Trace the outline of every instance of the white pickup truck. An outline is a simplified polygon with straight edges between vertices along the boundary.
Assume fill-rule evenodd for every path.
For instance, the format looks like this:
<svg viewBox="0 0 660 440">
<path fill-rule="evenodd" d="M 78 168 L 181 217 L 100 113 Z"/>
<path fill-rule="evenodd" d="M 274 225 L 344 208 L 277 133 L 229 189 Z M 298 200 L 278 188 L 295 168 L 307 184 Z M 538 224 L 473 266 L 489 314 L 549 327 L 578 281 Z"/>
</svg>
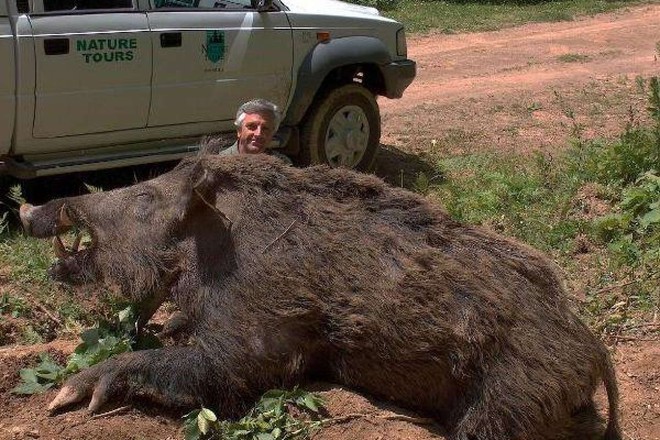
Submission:
<svg viewBox="0 0 660 440">
<path fill-rule="evenodd" d="M 304 163 L 321 163 L 365 169 L 372 165 L 380 140 L 380 119 L 376 96 L 399 98 L 415 76 L 415 63 L 408 59 L 403 25 L 380 15 L 376 9 L 332 0 L 0 0 L 0 173 L 23 178 L 177 159 L 196 150 L 201 135 L 234 132 L 233 120 L 239 104 L 256 97 L 269 99 L 279 105 L 286 115 L 274 146 Z"/>
</svg>

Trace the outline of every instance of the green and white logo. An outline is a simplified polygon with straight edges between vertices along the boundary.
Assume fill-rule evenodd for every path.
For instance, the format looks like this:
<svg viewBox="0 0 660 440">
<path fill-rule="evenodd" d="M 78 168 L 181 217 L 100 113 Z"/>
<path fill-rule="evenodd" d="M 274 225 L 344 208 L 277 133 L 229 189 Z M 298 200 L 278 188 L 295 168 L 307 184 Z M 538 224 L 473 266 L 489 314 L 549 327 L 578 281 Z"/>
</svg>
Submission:
<svg viewBox="0 0 660 440">
<path fill-rule="evenodd" d="M 203 48 L 206 58 L 214 64 L 224 59 L 225 53 L 225 34 L 223 31 L 213 30 L 206 32 L 206 44 Z"/>
</svg>

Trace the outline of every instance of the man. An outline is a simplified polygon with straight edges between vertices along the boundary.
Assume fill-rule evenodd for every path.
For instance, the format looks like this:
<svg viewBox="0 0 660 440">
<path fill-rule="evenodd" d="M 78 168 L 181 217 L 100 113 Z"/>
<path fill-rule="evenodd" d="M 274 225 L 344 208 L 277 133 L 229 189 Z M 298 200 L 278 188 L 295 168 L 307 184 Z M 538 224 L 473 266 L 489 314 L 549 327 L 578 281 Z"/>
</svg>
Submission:
<svg viewBox="0 0 660 440">
<path fill-rule="evenodd" d="M 219 152 L 220 155 L 247 154 L 256 154 L 265 153 L 272 154 L 289 163 L 292 163 L 290 159 L 279 152 L 267 150 L 278 128 L 281 121 L 281 114 L 276 105 L 271 102 L 264 99 L 253 99 L 240 106 L 237 112 L 234 124 L 237 126 L 237 139 L 235 143 L 226 149 Z"/>
</svg>

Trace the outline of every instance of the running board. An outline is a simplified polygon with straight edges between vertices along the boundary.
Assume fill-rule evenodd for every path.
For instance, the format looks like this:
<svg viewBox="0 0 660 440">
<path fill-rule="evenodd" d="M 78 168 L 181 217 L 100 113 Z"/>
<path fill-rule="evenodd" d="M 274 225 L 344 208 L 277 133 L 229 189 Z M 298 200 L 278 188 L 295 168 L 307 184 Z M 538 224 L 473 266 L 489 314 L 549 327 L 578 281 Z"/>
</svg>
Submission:
<svg viewBox="0 0 660 440">
<path fill-rule="evenodd" d="M 199 144 L 162 148 L 157 150 L 137 151 L 109 154 L 91 155 L 73 158 L 24 161 L 19 161 L 9 158 L 0 158 L 0 174 L 7 174 L 22 179 L 29 179 L 44 176 L 76 172 L 93 171 L 112 168 L 178 160 L 186 156 L 196 153 L 199 148 Z"/>
</svg>

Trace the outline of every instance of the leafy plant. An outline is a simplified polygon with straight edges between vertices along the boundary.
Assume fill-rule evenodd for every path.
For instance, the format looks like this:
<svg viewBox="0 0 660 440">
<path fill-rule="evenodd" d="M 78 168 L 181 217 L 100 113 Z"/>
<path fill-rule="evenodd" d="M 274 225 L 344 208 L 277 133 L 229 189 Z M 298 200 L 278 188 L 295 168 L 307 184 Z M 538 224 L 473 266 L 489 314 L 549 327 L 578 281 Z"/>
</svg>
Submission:
<svg viewBox="0 0 660 440">
<path fill-rule="evenodd" d="M 622 187 L 635 183 L 645 172 L 660 172 L 660 84 L 657 77 L 649 79 L 648 111 L 654 123 L 652 127 L 643 127 L 630 123 L 616 141 L 612 143 L 605 143 L 598 141 L 580 144 L 581 150 L 577 153 L 585 160 L 582 167 L 585 172 L 590 174 L 598 181 L 604 184 L 615 185 Z"/>
<path fill-rule="evenodd" d="M 55 385 L 59 385 L 69 376 L 118 354 L 147 346 L 152 347 L 158 343 L 153 336 L 137 340 L 134 330 L 137 317 L 132 307 L 128 307 L 120 312 L 114 322 L 101 321 L 97 327 L 84 331 L 80 336 L 82 341 L 76 348 L 64 367 L 58 364 L 46 353 L 40 354 L 40 363 L 34 368 L 25 368 L 20 371 L 20 375 L 23 382 L 11 391 L 17 394 L 33 394 L 42 392 Z"/>
<path fill-rule="evenodd" d="M 8 294 L 4 293 L 0 298 L 0 315 L 7 314 L 11 315 L 13 318 L 17 318 L 25 313 L 28 309 L 27 305 L 23 301 Z"/>
<path fill-rule="evenodd" d="M 103 189 L 101 187 L 92 185 L 87 183 L 83 183 L 83 184 L 88 192 L 91 193 L 98 193 L 103 192 Z"/>
<path fill-rule="evenodd" d="M 16 394 L 34 394 L 43 392 L 49 389 L 53 386 L 62 382 L 66 376 L 66 368 L 56 363 L 47 352 L 39 355 L 41 362 L 34 368 L 25 368 L 20 370 L 20 376 L 23 382 L 11 391 Z"/>
<path fill-rule="evenodd" d="M 7 232 L 9 226 L 7 218 L 9 212 L 5 212 L 0 215 L 0 235 L 5 234 L 3 233 Z"/>
<path fill-rule="evenodd" d="M 624 197 L 621 203 L 622 208 L 631 214 L 636 217 L 636 224 L 640 230 L 644 231 L 653 226 L 660 226 L 660 176 L 648 171 L 640 177 L 634 186 L 628 189 L 624 193 Z"/>
<path fill-rule="evenodd" d="M 235 422 L 227 421 L 219 421 L 215 413 L 207 408 L 203 408 L 191 412 L 184 416 L 184 432 L 186 440 L 212 439 L 243 440 L 256 440 L 301 439 L 306 438 L 317 428 L 321 426 L 323 420 L 312 420 L 300 419 L 291 414 L 291 409 L 295 408 L 300 411 L 317 415 L 324 404 L 319 396 L 294 387 L 291 391 L 277 389 L 266 392 L 249 412 L 246 416 Z"/>
<path fill-rule="evenodd" d="M 10 187 L 9 192 L 7 196 L 9 199 L 18 205 L 25 203 L 26 203 L 26 201 L 23 195 L 21 185 L 17 184 Z"/>
</svg>

